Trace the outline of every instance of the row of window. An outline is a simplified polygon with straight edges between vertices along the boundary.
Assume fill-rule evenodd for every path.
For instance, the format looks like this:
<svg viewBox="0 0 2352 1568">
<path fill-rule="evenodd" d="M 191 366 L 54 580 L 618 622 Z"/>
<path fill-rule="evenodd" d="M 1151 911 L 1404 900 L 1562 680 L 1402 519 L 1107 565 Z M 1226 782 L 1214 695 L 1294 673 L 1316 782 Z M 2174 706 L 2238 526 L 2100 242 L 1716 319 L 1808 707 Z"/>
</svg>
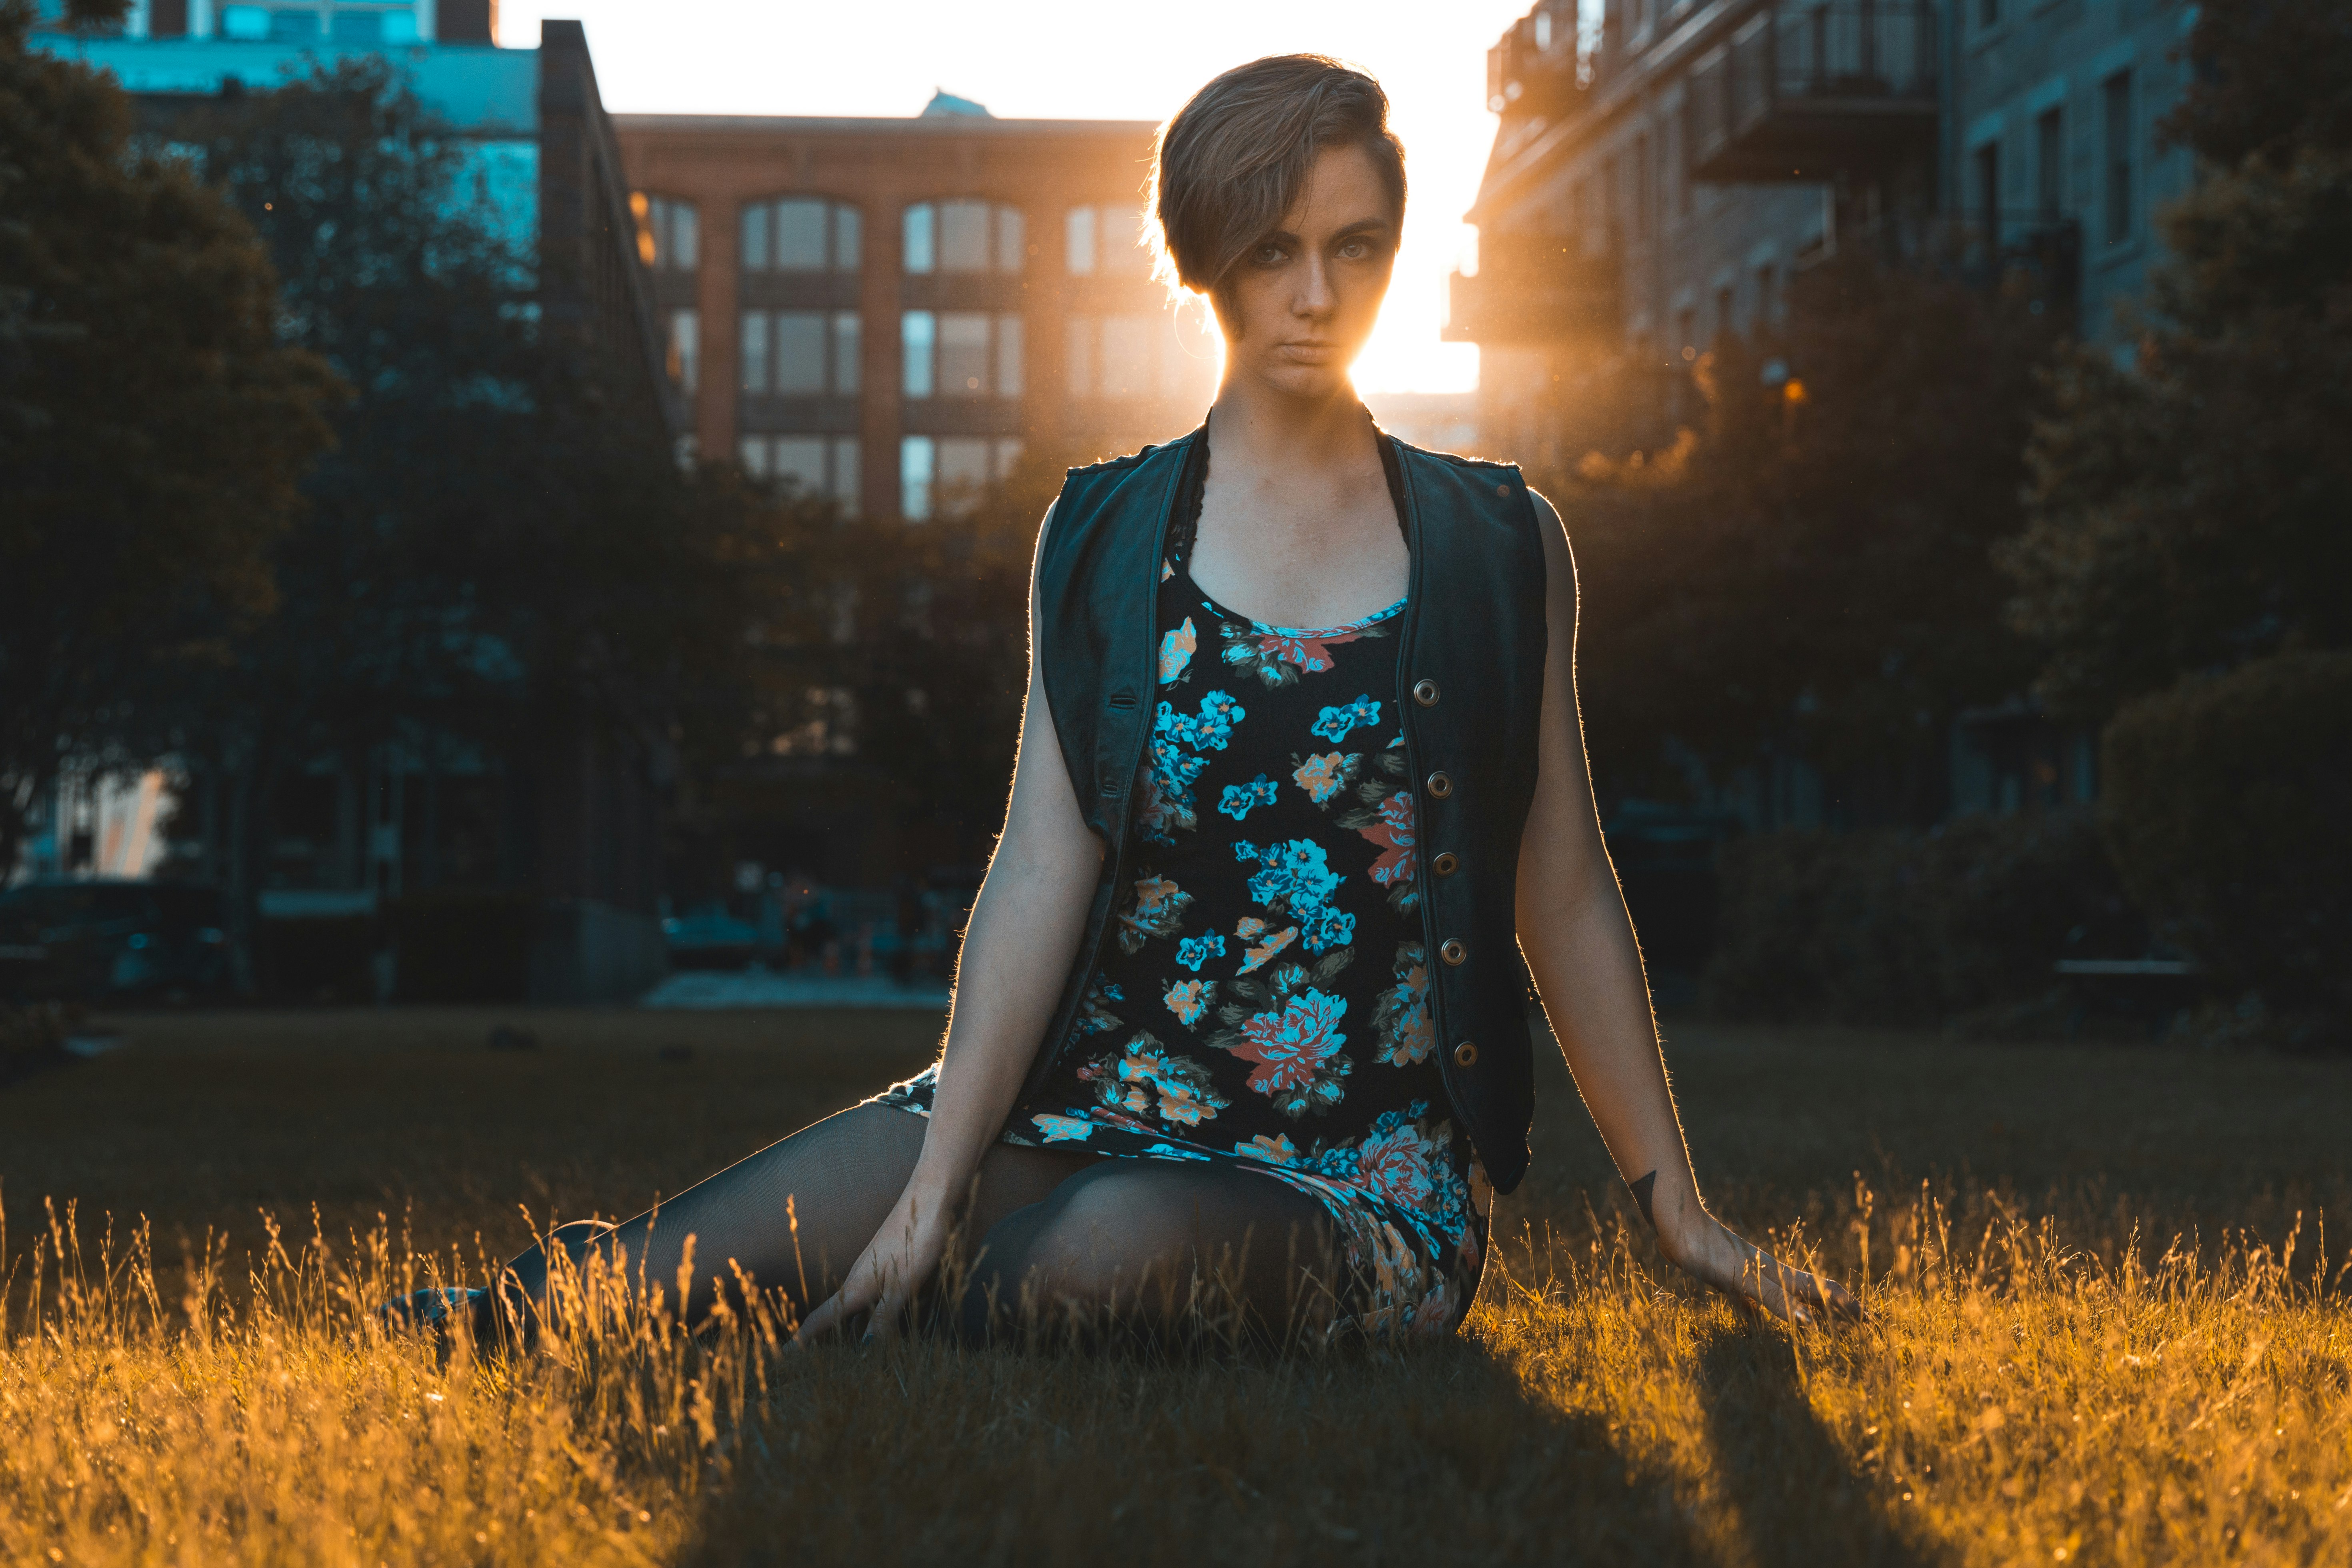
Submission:
<svg viewBox="0 0 2352 1568">
<path fill-rule="evenodd" d="M 906 275 L 1018 275 L 1037 248 L 1028 242 L 1026 216 L 1018 207 L 977 200 L 915 203 L 901 211 L 901 268 Z M 815 197 L 787 197 L 746 205 L 740 210 L 739 262 L 750 273 L 855 274 L 862 260 L 862 213 L 855 205 Z M 1087 205 L 1065 212 L 1064 269 L 1070 276 L 1148 277 L 1151 263 L 1140 209 Z M 664 271 L 693 272 L 699 264 L 698 216 L 696 203 L 637 192 L 630 202 L 637 221 L 639 255 L 646 266 Z"/>
<path fill-rule="evenodd" d="M 1068 317 L 1065 355 L 1068 394 L 1075 397 L 1181 397 L 1213 381 L 1216 366 L 1213 343 L 1184 341 L 1159 314 Z M 1022 396 L 1024 389 L 1025 340 L 1024 319 L 1018 314 L 915 310 L 901 314 L 901 394 L 908 399 Z M 746 394 L 807 396 L 856 396 L 861 389 L 862 323 L 856 312 L 751 310 L 740 313 L 739 389 Z M 688 393 L 699 386 L 699 311 L 685 308 L 668 313 L 666 366 L 672 380 Z"/>
<path fill-rule="evenodd" d="M 219 36 L 231 39 L 315 43 L 323 37 L 337 44 L 393 45 L 416 43 L 419 34 L 413 8 L 405 5 L 391 7 L 337 5 L 331 13 L 316 5 L 278 6 L 227 5 L 219 12 Z"/>
<path fill-rule="evenodd" d="M 1024 447 L 1017 438 L 914 437 L 902 438 L 899 448 L 901 513 L 913 521 L 961 514 L 988 486 L 1007 477 Z M 861 443 L 856 437 L 805 435 L 751 435 L 742 437 L 738 456 L 746 473 L 760 480 L 789 485 L 803 492 L 835 500 L 850 516 L 859 511 Z"/>
<path fill-rule="evenodd" d="M 1661 174 L 1670 186 L 1676 211 L 1686 216 L 1694 206 L 1695 184 L 1684 166 L 1685 128 L 1669 121 L 1664 126 L 1665 157 L 1654 161 L 1652 140 L 1646 132 L 1633 136 L 1625 154 L 1631 164 L 1631 187 L 1625 187 L 1626 163 L 1616 154 L 1604 160 L 1597 179 L 1580 182 L 1571 192 L 1570 225 L 1592 249 L 1605 249 L 1615 240 L 1621 223 L 1636 243 L 1653 238 L 1659 205 L 1668 194 L 1657 187 Z M 2137 216 L 2133 76 L 2126 68 L 2101 83 L 2103 152 L 2099 173 L 2103 233 L 2105 243 L 2119 244 L 2130 238 Z M 2063 110 L 2053 107 L 2038 117 L 2035 127 L 2037 216 L 2047 222 L 2062 215 L 2065 195 Z M 1975 148 L 1968 202 L 1970 219 L 1998 236 L 2002 211 L 2003 153 L 1998 139 Z"/>
<path fill-rule="evenodd" d="M 2121 244 L 2131 238 L 2137 204 L 2136 188 L 2133 72 L 2124 69 L 2101 82 L 2102 151 L 2097 174 L 2101 200 L 2102 237 L 2108 245 Z M 2034 215 L 2039 221 L 2053 221 L 2063 215 L 2066 203 L 2066 137 L 2063 107 L 2053 107 L 2038 115 L 2034 126 Z M 1970 216 L 1996 239 L 2000 235 L 2007 171 L 2001 142 L 1997 138 L 1981 142 L 1972 153 Z"/>
</svg>

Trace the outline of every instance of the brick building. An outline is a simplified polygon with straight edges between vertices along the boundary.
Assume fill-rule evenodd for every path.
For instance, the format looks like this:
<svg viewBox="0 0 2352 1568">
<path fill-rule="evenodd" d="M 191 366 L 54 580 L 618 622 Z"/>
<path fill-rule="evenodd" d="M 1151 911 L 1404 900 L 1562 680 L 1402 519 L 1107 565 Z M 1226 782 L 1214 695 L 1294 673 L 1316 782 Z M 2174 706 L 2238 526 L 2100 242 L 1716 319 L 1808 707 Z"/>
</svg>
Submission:
<svg viewBox="0 0 2352 1568">
<path fill-rule="evenodd" d="M 999 119 L 943 93 L 920 115 L 903 119 L 664 115 L 614 116 L 676 381 L 691 403 L 690 437 L 703 455 L 734 454 L 753 475 L 792 479 L 863 515 L 924 520 L 1001 476 L 1025 442 L 1119 444 L 1179 433 L 1196 421 L 1213 392 L 1219 344 L 1202 305 L 1174 310 L 1139 241 L 1154 127 L 1147 122 Z"/>
</svg>

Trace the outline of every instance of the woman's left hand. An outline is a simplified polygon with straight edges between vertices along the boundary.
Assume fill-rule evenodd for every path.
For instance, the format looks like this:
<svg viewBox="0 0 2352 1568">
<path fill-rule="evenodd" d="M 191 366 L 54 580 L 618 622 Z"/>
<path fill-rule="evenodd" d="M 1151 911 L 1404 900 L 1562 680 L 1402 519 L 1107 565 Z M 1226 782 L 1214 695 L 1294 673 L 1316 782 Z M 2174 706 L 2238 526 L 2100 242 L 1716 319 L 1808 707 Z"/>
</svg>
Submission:
<svg viewBox="0 0 2352 1568">
<path fill-rule="evenodd" d="M 1696 1279 L 1787 1321 L 1810 1325 L 1828 1320 L 1860 1321 L 1863 1311 L 1853 1296 L 1837 1281 L 1788 1266 L 1742 1238 L 1695 1203 L 1685 1220 L 1660 1232 L 1660 1247 L 1673 1263 Z"/>
</svg>

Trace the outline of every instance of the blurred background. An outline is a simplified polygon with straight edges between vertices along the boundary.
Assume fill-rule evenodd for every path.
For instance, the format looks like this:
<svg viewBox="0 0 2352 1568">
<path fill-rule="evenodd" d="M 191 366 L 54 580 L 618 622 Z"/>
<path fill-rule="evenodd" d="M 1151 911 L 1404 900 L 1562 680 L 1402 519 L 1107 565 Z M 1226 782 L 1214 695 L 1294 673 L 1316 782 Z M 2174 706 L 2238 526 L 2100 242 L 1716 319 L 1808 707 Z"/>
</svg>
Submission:
<svg viewBox="0 0 2352 1568">
<path fill-rule="evenodd" d="M 1392 294 L 1357 383 L 1385 427 L 1416 444 L 1521 463 L 1569 519 L 1582 584 L 1581 678 L 1601 810 L 1664 1005 L 1735 1017 L 1923 1026 L 2011 1038 L 2089 1033 L 2340 1046 L 2352 1029 L 2352 27 L 2340 5 L 2126 0 L 1556 0 L 1428 6 L 1201 4 L 1181 19 L 1080 4 L 805 8 L 703 0 L 538 8 L 490 0 L 5 0 L 0 71 L 20 109 L 0 195 L 0 999 L 39 1004 L 936 1001 L 1003 806 L 1025 661 L 1025 578 L 1037 521 L 1066 468 L 1191 429 L 1215 389 L 1220 343 L 1203 306 L 1155 282 L 1139 224 L 1156 124 L 1244 56 L 1309 48 L 1360 61 L 1390 89 L 1413 191 Z"/>
</svg>

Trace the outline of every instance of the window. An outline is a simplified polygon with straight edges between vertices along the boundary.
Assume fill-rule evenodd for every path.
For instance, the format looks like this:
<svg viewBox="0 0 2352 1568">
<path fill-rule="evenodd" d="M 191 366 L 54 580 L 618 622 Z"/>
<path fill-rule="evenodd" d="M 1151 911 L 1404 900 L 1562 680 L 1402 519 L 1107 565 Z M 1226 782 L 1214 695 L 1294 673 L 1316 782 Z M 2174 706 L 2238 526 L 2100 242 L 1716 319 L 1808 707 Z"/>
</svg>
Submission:
<svg viewBox="0 0 2352 1568">
<path fill-rule="evenodd" d="M 2000 148 L 1998 141 L 1990 141 L 1979 147 L 1974 153 L 1976 194 L 1976 208 L 1979 227 L 1987 246 L 1996 247 L 2000 243 L 2001 234 L 2000 216 Z"/>
<path fill-rule="evenodd" d="M 2054 107 L 2039 116 L 2036 122 L 2037 163 L 2036 170 L 2038 215 L 2042 224 L 2055 223 L 2063 208 L 2063 110 Z"/>
<path fill-rule="evenodd" d="M 1647 240 L 1651 233 L 1651 208 L 1650 202 L 1652 177 L 1649 137 L 1644 133 L 1636 137 L 1633 149 L 1634 187 L 1632 194 L 1633 232 L 1637 239 Z"/>
<path fill-rule="evenodd" d="M 1692 140 L 1693 106 L 1687 96 L 1679 120 L 1668 121 L 1666 131 L 1671 139 L 1666 176 L 1675 187 L 1677 215 L 1686 216 L 1693 213 L 1695 183 L 1689 176 L 1688 163 Z"/>
<path fill-rule="evenodd" d="M 1716 295 L 1716 337 L 1718 342 L 1730 336 L 1736 331 L 1736 292 L 1733 287 L 1727 285 L 1717 288 Z"/>
<path fill-rule="evenodd" d="M 1004 479 L 1021 454 L 1024 443 L 1013 437 L 941 437 L 917 436 L 901 439 L 901 512 L 910 522 L 965 514 L 989 486 Z"/>
<path fill-rule="evenodd" d="M 908 398 L 1020 396 L 1025 382 L 1024 321 L 1018 315 L 979 312 L 910 310 L 902 316 L 903 395 Z"/>
<path fill-rule="evenodd" d="M 740 442 L 740 456 L 744 471 L 755 479 L 789 485 L 802 493 L 831 498 L 854 515 L 859 508 L 861 445 L 857 437 L 814 435 L 745 435 Z"/>
<path fill-rule="evenodd" d="M 1141 207 L 1103 205 L 1070 208 L 1066 216 L 1066 271 L 1074 276 L 1148 277 L 1153 258 L 1148 245 L 1149 216 Z"/>
<path fill-rule="evenodd" d="M 746 205 L 740 210 L 740 266 L 745 272 L 856 272 L 860 262 L 863 221 L 857 207 L 816 197 L 786 197 Z"/>
<path fill-rule="evenodd" d="M 637 247 L 641 264 L 658 270 L 693 272 L 698 265 L 698 218 L 697 205 L 691 201 L 633 192 L 628 204 L 637 226 Z"/>
<path fill-rule="evenodd" d="M 685 392 L 693 393 L 698 384 L 698 311 L 693 309 L 679 309 L 668 312 L 665 359 L 667 371 L 673 383 Z"/>
<path fill-rule="evenodd" d="M 1024 217 L 1020 209 L 974 199 L 914 204 L 904 210 L 902 267 L 907 275 L 1014 273 L 1023 271 L 1027 252 Z"/>
<path fill-rule="evenodd" d="M 2105 183 L 2105 232 L 2108 244 L 2122 243 L 2131 236 L 2134 216 L 2132 78 L 2128 69 L 2107 79 L 2103 85 Z"/>
<path fill-rule="evenodd" d="M 1777 277 L 1775 267 L 1769 263 L 1758 266 L 1755 272 L 1756 287 L 1755 320 L 1760 324 L 1773 321 L 1776 309 L 1775 294 Z"/>
<path fill-rule="evenodd" d="M 860 321 L 854 312 L 747 310 L 741 316 L 740 389 L 746 393 L 807 396 L 856 395 L 859 386 Z"/>
<path fill-rule="evenodd" d="M 1679 342 L 1679 358 L 1685 363 L 1695 361 L 1698 354 L 1696 313 L 1694 309 L 1685 308 L 1676 312 L 1675 324 L 1676 336 Z"/>
<path fill-rule="evenodd" d="M 1213 387 L 1219 363 L 1217 345 L 1209 328 L 1187 334 L 1180 322 L 1160 314 L 1120 314 L 1106 316 L 1076 315 L 1067 320 L 1065 353 L 1068 394 L 1074 397 L 1138 398 L 1155 397 L 1179 399 L 1207 395 Z"/>
</svg>

